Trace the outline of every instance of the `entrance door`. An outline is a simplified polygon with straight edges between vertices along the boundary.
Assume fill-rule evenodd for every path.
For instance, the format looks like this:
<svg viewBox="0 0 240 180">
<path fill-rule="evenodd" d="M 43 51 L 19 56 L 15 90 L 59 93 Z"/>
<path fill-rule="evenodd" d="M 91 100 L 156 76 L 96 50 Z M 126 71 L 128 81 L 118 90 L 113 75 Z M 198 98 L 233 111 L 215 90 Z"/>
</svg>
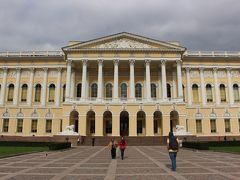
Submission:
<svg viewBox="0 0 240 180">
<path fill-rule="evenodd" d="M 129 116 L 128 112 L 124 111 L 122 113 L 121 111 L 120 118 L 120 135 L 123 136 L 128 136 L 129 134 Z"/>
</svg>

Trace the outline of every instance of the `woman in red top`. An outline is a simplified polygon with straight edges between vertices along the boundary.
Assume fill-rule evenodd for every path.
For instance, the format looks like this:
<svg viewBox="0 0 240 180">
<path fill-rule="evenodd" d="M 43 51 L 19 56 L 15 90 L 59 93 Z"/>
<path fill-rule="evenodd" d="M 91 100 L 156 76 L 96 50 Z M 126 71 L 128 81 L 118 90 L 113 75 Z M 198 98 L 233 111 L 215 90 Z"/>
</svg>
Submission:
<svg viewBox="0 0 240 180">
<path fill-rule="evenodd" d="M 126 144 L 127 146 L 126 141 L 123 136 L 122 138 L 121 136 L 121 140 L 119 141 L 119 145 L 118 143 L 121 153 L 121 158 L 123 161 L 124 157 L 124 152 L 126 148 Z"/>
</svg>

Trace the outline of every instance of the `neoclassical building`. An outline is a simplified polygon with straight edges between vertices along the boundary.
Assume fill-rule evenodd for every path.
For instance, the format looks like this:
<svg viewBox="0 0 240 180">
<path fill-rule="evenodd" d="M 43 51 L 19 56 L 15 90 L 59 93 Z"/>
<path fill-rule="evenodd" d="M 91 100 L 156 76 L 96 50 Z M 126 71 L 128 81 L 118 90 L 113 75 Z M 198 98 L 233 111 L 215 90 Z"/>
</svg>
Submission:
<svg viewBox="0 0 240 180">
<path fill-rule="evenodd" d="M 53 136 L 63 131 L 66 126 L 73 125 L 76 132 L 84 136 L 166 136 L 170 130 L 175 131 L 177 125 L 182 125 L 189 132 L 199 137 L 204 136 L 240 136 L 240 99 L 239 95 L 240 77 L 240 52 L 228 52 L 188 51 L 177 42 L 165 42 L 124 32 L 87 41 L 72 41 L 60 50 L 44 52 L 40 51 L 32 52 L 0 52 L 0 134 L 6 136 Z"/>
</svg>

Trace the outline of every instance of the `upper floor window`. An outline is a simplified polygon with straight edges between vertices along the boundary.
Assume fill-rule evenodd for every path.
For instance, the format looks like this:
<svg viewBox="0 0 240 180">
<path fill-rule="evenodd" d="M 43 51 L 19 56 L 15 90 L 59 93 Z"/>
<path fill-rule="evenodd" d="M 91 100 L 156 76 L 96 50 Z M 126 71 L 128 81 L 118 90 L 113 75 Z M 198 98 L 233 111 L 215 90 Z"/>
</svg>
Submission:
<svg viewBox="0 0 240 180">
<path fill-rule="evenodd" d="M 62 101 L 65 102 L 65 98 L 66 90 L 66 84 L 64 84 L 63 87 L 63 96 L 61 97 L 63 97 Z"/>
<path fill-rule="evenodd" d="M 151 96 L 152 98 L 156 98 L 156 85 L 153 83 L 151 83 Z"/>
<path fill-rule="evenodd" d="M 120 94 L 121 98 L 127 98 L 127 87 L 126 83 L 122 83 L 121 86 L 121 93 Z"/>
<path fill-rule="evenodd" d="M 105 97 L 108 98 L 112 98 L 112 84 L 110 83 L 109 82 L 106 86 L 106 90 L 105 94 L 106 92 Z"/>
<path fill-rule="evenodd" d="M 221 102 L 226 102 L 226 94 L 225 85 L 224 84 L 220 84 L 220 92 Z"/>
<path fill-rule="evenodd" d="M 170 84 L 167 83 L 167 98 L 171 98 L 171 88 Z"/>
<path fill-rule="evenodd" d="M 185 87 L 186 86 L 182 85 L 183 95 L 183 101 L 185 101 Z"/>
<path fill-rule="evenodd" d="M 142 98 L 142 87 L 140 83 L 137 83 L 135 86 L 135 97 L 138 98 Z"/>
<path fill-rule="evenodd" d="M 8 99 L 6 99 L 10 102 L 14 101 L 13 100 L 14 89 L 14 85 L 12 84 L 10 84 L 8 88 Z"/>
<path fill-rule="evenodd" d="M 197 84 L 193 84 L 192 87 L 193 101 L 193 103 L 198 103 L 199 101 L 199 91 L 198 93 L 199 89 L 198 91 L 198 85 Z"/>
<path fill-rule="evenodd" d="M 28 85 L 27 84 L 23 84 L 22 86 L 21 99 L 22 102 L 26 102 L 27 100 L 27 95 Z"/>
<path fill-rule="evenodd" d="M 80 82 L 77 86 L 77 96 L 78 98 L 81 97 L 81 93 L 82 85 Z"/>
<path fill-rule="evenodd" d="M 40 102 L 41 98 L 41 85 L 39 84 L 37 84 L 35 88 L 35 102 Z"/>
<path fill-rule="evenodd" d="M 239 102 L 239 88 L 237 84 L 234 84 L 233 86 L 234 100 L 235 102 Z"/>
<path fill-rule="evenodd" d="M 207 84 L 206 87 L 206 92 L 207 102 L 213 102 L 212 88 L 211 84 Z"/>
<path fill-rule="evenodd" d="M 91 97 L 96 98 L 97 96 L 97 89 L 98 87 L 96 83 L 95 83 L 91 85 Z"/>
<path fill-rule="evenodd" d="M 55 85 L 53 84 L 52 83 L 49 87 L 49 97 L 48 101 L 50 102 L 54 102 L 55 92 Z"/>
</svg>

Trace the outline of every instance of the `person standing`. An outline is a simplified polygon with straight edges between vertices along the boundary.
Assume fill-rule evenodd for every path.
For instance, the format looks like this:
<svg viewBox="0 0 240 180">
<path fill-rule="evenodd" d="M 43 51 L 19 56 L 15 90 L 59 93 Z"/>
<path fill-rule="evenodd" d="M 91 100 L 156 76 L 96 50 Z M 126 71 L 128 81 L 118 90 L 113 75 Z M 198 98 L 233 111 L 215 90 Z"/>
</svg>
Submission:
<svg viewBox="0 0 240 180">
<path fill-rule="evenodd" d="M 178 138 L 174 136 L 173 132 L 169 132 L 169 136 L 167 140 L 167 146 L 169 154 L 170 160 L 171 158 L 172 170 L 175 171 L 176 171 L 176 160 L 177 154 L 179 147 L 179 142 Z"/>
<path fill-rule="evenodd" d="M 111 152 L 111 155 L 112 159 L 116 159 L 116 151 L 117 145 L 116 141 L 113 140 L 115 139 L 111 139 L 111 140 L 108 145 L 109 148 Z"/>
<path fill-rule="evenodd" d="M 121 158 L 123 161 L 124 157 L 124 152 L 126 148 L 126 144 L 127 146 L 126 141 L 123 136 L 122 138 L 121 136 L 121 140 L 119 141 L 119 145 L 118 143 L 121 153 Z"/>
</svg>

